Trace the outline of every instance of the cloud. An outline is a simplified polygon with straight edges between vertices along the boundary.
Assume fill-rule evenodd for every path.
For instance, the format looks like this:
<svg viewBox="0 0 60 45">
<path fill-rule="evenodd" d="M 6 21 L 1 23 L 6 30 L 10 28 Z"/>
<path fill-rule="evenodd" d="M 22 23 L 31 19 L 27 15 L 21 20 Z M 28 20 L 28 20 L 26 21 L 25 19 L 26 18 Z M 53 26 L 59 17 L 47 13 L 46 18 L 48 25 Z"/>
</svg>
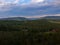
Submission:
<svg viewBox="0 0 60 45">
<path fill-rule="evenodd" d="M 19 1 L 20 0 L 9 0 L 11 1 L 4 0 L 0 0 L 0 11 L 5 12 L 3 11 L 8 11 L 12 9 L 14 8 L 12 7 L 16 7 Z"/>
<path fill-rule="evenodd" d="M 51 5 L 45 5 L 47 6 L 43 6 L 33 7 L 25 7 L 27 8 L 23 7 L 23 8 L 19 6 L 13 6 L 11 10 L 5 11 L 5 13 L 8 13 L 6 14 L 13 16 L 11 15 L 15 15 L 20 16 L 18 15 L 23 16 L 31 16 L 40 15 L 40 16 L 44 15 L 48 15 L 59 14 L 60 12 L 60 6 L 56 6 L 58 7 Z"/>
<path fill-rule="evenodd" d="M 31 0 L 32 3 L 35 3 L 44 2 L 44 0 Z"/>
<path fill-rule="evenodd" d="M 28 3 L 25 2 L 21 4 L 21 3 L 18 2 L 21 1 L 21 0 L 16 0 L 9 3 L 10 2 L 3 2 L 5 1 L 1 2 L 0 0 L 0 17 L 4 17 L 17 16 L 24 16 L 29 18 L 30 17 L 34 17 L 32 18 L 38 17 L 39 19 L 40 15 L 42 17 L 48 15 L 55 15 L 59 14 L 60 16 L 60 4 L 59 6 L 60 2 L 59 4 L 60 1 L 55 0 L 51 1 L 47 1 L 47 0 L 46 1 L 42 0 L 32 0 Z M 22 0 L 23 1 L 25 0 Z M 18 3 L 19 3 L 19 4 L 18 5 Z"/>
<path fill-rule="evenodd" d="M 60 0 L 54 0 L 53 3 L 56 4 L 60 4 Z"/>
<path fill-rule="evenodd" d="M 21 0 L 8 0 L 10 1 L 4 0 L 0 0 L 0 6 L 3 6 L 13 4 L 19 4 L 17 3 Z"/>
<path fill-rule="evenodd" d="M 16 4 L 21 0 L 16 0 L 12 3 Z"/>
<path fill-rule="evenodd" d="M 40 18 L 48 16 L 60 16 L 60 14 L 55 14 L 51 15 L 45 15 L 39 16 L 41 15 L 29 16 L 22 16 L 20 17 L 32 18 Z"/>
</svg>

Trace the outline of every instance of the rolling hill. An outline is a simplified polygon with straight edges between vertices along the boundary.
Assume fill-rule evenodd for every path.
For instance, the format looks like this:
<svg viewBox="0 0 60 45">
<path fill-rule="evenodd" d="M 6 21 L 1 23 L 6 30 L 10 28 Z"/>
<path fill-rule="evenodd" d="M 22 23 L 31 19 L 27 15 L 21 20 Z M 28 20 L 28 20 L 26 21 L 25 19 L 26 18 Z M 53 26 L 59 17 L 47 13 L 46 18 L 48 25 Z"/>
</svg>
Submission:
<svg viewBox="0 0 60 45">
<path fill-rule="evenodd" d="M 60 16 L 45 16 L 47 17 L 43 17 L 43 19 L 55 19 L 60 20 Z"/>
<path fill-rule="evenodd" d="M 23 17 L 11 17 L 7 18 L 0 18 L 0 20 L 13 20 L 22 21 L 29 20 L 27 18 Z"/>
<path fill-rule="evenodd" d="M 60 16 L 44 16 L 46 17 L 38 18 L 31 18 L 19 17 L 14 17 L 4 18 L 0 18 L 0 20 L 14 20 L 21 21 L 32 20 L 36 20 L 47 19 L 58 20 L 60 20 Z"/>
</svg>

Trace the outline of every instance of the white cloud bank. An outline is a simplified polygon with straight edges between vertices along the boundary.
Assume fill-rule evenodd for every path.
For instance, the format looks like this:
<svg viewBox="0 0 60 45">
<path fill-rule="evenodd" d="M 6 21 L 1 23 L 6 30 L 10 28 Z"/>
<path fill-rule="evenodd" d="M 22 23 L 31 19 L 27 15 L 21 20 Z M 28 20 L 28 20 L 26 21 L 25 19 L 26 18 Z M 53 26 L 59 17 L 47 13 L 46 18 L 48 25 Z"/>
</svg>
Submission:
<svg viewBox="0 0 60 45">
<path fill-rule="evenodd" d="M 31 0 L 32 3 L 35 3 L 44 2 L 44 0 Z"/>
<path fill-rule="evenodd" d="M 51 15 L 45 15 L 39 16 L 41 15 L 31 16 L 22 16 L 20 17 L 32 18 L 40 18 L 48 16 L 60 16 L 60 14 L 55 14 Z"/>
</svg>

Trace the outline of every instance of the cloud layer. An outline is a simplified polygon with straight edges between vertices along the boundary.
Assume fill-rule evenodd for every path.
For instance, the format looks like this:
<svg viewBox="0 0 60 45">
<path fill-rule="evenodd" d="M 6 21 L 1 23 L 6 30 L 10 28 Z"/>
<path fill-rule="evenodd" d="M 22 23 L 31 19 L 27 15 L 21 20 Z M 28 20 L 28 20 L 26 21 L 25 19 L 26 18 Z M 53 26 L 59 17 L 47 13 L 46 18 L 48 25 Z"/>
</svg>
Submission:
<svg viewBox="0 0 60 45">
<path fill-rule="evenodd" d="M 35 17 L 43 16 L 48 15 L 58 15 L 59 14 L 60 16 L 60 0 L 52 0 L 54 1 L 50 0 L 28 0 L 30 1 L 26 0 L 15 0 L 11 1 L 11 0 L 10 1 L 4 0 L 0 0 L 0 17 L 8 17 L 15 16 L 19 16 L 32 17 L 34 16 Z"/>
</svg>

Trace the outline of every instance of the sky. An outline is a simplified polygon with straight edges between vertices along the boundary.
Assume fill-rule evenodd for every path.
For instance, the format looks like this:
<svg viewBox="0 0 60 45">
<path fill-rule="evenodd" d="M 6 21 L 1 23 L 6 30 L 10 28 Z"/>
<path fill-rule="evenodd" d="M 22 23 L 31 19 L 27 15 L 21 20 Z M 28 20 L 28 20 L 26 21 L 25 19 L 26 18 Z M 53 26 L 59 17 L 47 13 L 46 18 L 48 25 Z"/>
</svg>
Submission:
<svg viewBox="0 0 60 45">
<path fill-rule="evenodd" d="M 20 17 L 33 18 L 38 18 L 46 16 L 60 16 L 60 0 L 0 0 L 0 18 L 11 17 Z"/>
</svg>

